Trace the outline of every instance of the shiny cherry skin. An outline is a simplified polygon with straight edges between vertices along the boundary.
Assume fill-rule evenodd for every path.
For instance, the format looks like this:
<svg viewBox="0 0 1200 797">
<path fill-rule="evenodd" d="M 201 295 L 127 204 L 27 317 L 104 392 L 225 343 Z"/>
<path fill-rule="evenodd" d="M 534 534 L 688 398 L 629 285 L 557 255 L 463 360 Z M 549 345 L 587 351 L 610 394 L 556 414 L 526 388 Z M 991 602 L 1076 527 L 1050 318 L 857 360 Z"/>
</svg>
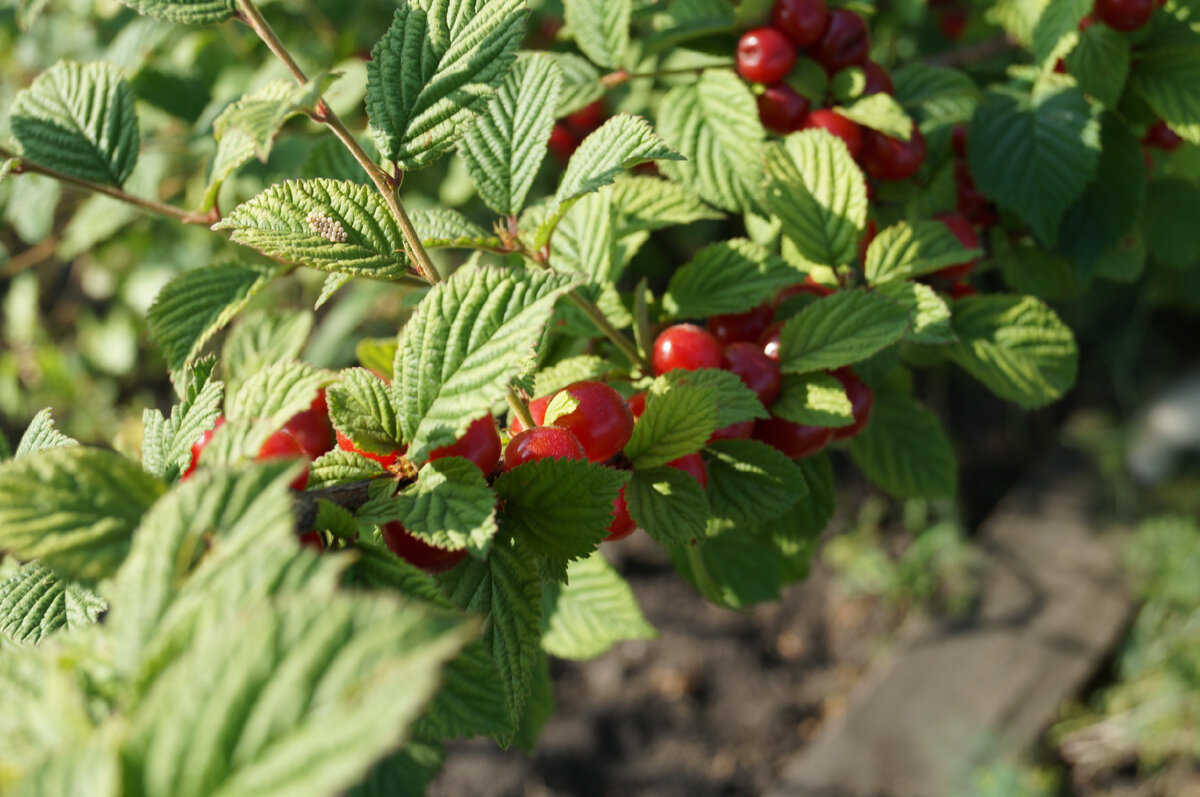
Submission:
<svg viewBox="0 0 1200 797">
<path fill-rule="evenodd" d="M 1112 29 L 1123 32 L 1128 32 L 1138 29 L 1148 22 L 1156 8 L 1156 0 L 1095 0 L 1093 14 L 1097 19 Z"/>
<path fill-rule="evenodd" d="M 866 80 L 863 95 L 870 95 L 879 93 L 894 94 L 894 85 L 889 72 L 881 65 L 874 61 L 868 61 L 865 67 Z"/>
<path fill-rule="evenodd" d="M 314 530 L 298 536 L 301 547 L 306 547 L 314 550 L 319 553 L 323 551 L 325 547 L 323 538 L 319 531 Z"/>
<path fill-rule="evenodd" d="M 625 489 L 623 486 L 613 504 L 613 518 L 608 527 L 609 534 L 602 542 L 614 542 L 628 537 L 636 528 L 636 523 L 629 513 L 625 497 Z"/>
<path fill-rule="evenodd" d="M 1145 146 L 1160 149 L 1167 152 L 1171 152 L 1179 148 L 1185 142 L 1182 138 L 1168 127 L 1164 120 L 1159 120 L 1149 127 L 1142 141 Z"/>
<path fill-rule="evenodd" d="M 780 331 L 784 322 L 777 322 L 768 327 L 759 338 L 757 342 L 759 346 L 767 357 L 777 362 L 779 361 L 780 339 Z"/>
<path fill-rule="evenodd" d="M 664 330 L 655 341 L 652 353 L 652 363 L 655 374 L 660 375 L 673 370 L 696 370 L 704 368 L 719 368 L 721 360 L 721 345 L 712 334 L 698 326 L 686 323 L 671 326 Z"/>
<path fill-rule="evenodd" d="M 856 13 L 843 9 L 830 10 L 828 26 L 820 39 L 809 52 L 811 58 L 821 64 L 830 76 L 849 66 L 865 66 L 868 60 L 870 48 L 870 37 L 866 22 Z"/>
<path fill-rule="evenodd" d="M 355 453 L 377 462 L 386 469 L 390 468 L 404 453 L 403 449 L 394 451 L 388 454 L 377 454 L 365 451 L 357 447 L 351 439 L 340 431 L 336 431 L 337 447 L 344 451 Z"/>
<path fill-rule="evenodd" d="M 756 99 L 760 120 L 767 129 L 780 134 L 787 134 L 801 129 L 810 107 L 809 100 L 785 83 L 780 83 L 767 87 Z"/>
<path fill-rule="evenodd" d="M 943 213 L 934 217 L 944 224 L 964 247 L 971 249 L 979 248 L 978 238 L 970 222 L 964 217 L 956 213 Z M 978 261 L 977 257 L 963 263 L 952 265 L 935 272 L 936 276 L 955 281 L 965 278 L 973 269 Z"/>
<path fill-rule="evenodd" d="M 315 459 L 335 447 L 334 430 L 330 422 L 324 389 L 321 389 L 308 410 L 302 411 L 287 421 L 282 428 L 298 440 L 310 459 Z"/>
<path fill-rule="evenodd" d="M 754 392 L 765 407 L 769 407 L 778 396 L 781 385 L 781 375 L 778 363 L 767 355 L 759 345 L 751 343 L 734 343 L 723 349 L 722 368 L 735 374 Z"/>
<path fill-rule="evenodd" d="M 830 13 L 824 0 L 777 0 L 771 12 L 771 27 L 783 33 L 796 48 L 808 48 L 819 41 L 829 25 Z"/>
<path fill-rule="evenodd" d="M 280 429 L 269 437 L 263 444 L 256 458 L 260 461 L 295 458 L 309 460 L 313 459 L 300 441 L 293 435 L 284 429 Z M 307 466 L 303 472 L 292 481 L 290 486 L 295 490 L 304 491 L 308 481 L 308 471 Z"/>
<path fill-rule="evenodd" d="M 552 419 L 552 425 L 566 430 L 576 436 L 590 462 L 604 462 L 622 450 L 632 435 L 634 418 L 623 398 L 611 386 L 598 381 L 588 380 L 574 383 L 560 392 L 566 392 L 578 402 L 578 406 L 571 412 Z"/>
<path fill-rule="evenodd" d="M 567 430 L 552 426 L 540 426 L 523 431 L 511 439 L 504 453 L 504 470 L 510 470 L 525 463 L 548 458 L 559 459 L 586 460 L 586 453 L 577 438 Z"/>
<path fill-rule="evenodd" d="M 491 473 L 499 462 L 501 454 L 501 440 L 492 415 L 487 415 L 472 422 L 462 437 L 452 444 L 435 449 L 430 453 L 429 461 L 455 456 L 466 458 L 480 468 L 485 476 Z"/>
<path fill-rule="evenodd" d="M 877 179 L 887 181 L 898 181 L 907 179 L 916 174 L 925 160 L 926 152 L 926 145 L 924 137 L 914 125 L 910 141 L 905 141 L 887 136 L 877 131 L 868 129 L 865 134 L 863 151 L 860 163 L 867 174 Z"/>
<path fill-rule="evenodd" d="M 581 138 L 601 126 L 605 120 L 607 114 L 603 100 L 599 99 L 586 106 L 566 116 L 565 121 L 566 125 Z"/>
<path fill-rule="evenodd" d="M 635 420 L 639 419 L 644 412 L 648 393 L 647 391 L 642 391 L 632 395 L 626 399 L 626 403 L 629 408 L 631 413 Z"/>
<path fill-rule="evenodd" d="M 552 396 L 543 396 L 529 401 L 528 408 L 531 416 L 534 422 L 539 426 L 544 424 L 546 412 Z M 509 424 L 509 432 L 514 436 L 524 430 L 524 426 L 515 414 L 510 417 Z"/>
<path fill-rule="evenodd" d="M 862 153 L 864 142 L 863 129 L 856 123 L 831 110 L 821 109 L 811 112 L 805 120 L 803 125 L 803 129 L 824 129 L 844 142 L 852 158 L 858 160 Z"/>
<path fill-rule="evenodd" d="M 709 479 L 706 465 L 700 453 L 696 452 L 676 459 L 666 463 L 666 467 L 674 468 L 689 474 L 699 483 L 702 488 L 707 488 Z"/>
<path fill-rule="evenodd" d="M 575 150 L 581 142 L 571 130 L 563 123 L 554 123 L 548 143 L 549 148 L 556 158 L 564 163 L 568 161 Z"/>
<path fill-rule="evenodd" d="M 184 481 L 190 477 L 198 466 L 201 454 L 205 447 L 209 444 L 217 429 L 224 424 L 225 420 L 224 416 L 218 416 L 212 429 L 205 430 L 191 447 L 191 459 L 187 468 L 180 477 L 180 481 Z"/>
<path fill-rule="evenodd" d="M 755 426 L 753 419 L 748 421 L 738 422 L 718 429 L 710 436 L 709 441 L 735 439 L 748 439 L 752 436 Z"/>
<path fill-rule="evenodd" d="M 408 532 L 399 521 L 391 521 L 381 525 L 381 534 L 386 547 L 400 558 L 429 573 L 442 573 L 452 569 L 463 561 L 467 555 L 466 550 L 448 551 L 432 546 Z"/>
<path fill-rule="evenodd" d="M 792 459 L 798 459 L 811 456 L 823 450 L 833 440 L 833 429 L 798 424 L 776 417 L 757 421 L 754 432 L 754 438 L 770 445 Z"/>
<path fill-rule="evenodd" d="M 956 200 L 956 208 L 960 214 L 969 220 L 979 223 L 981 218 L 989 212 L 989 200 L 976 187 L 965 160 L 960 160 L 955 163 L 954 172 L 957 193 Z"/>
<path fill-rule="evenodd" d="M 774 310 L 768 302 L 743 313 L 712 316 L 706 322 L 707 329 L 720 344 L 725 345 L 738 342 L 755 341 L 773 320 Z"/>
<path fill-rule="evenodd" d="M 874 404 L 874 391 L 848 368 L 840 368 L 831 373 L 838 380 L 844 388 L 850 401 L 852 409 L 853 423 L 833 429 L 833 440 L 843 440 L 851 438 L 859 434 L 866 426 L 869 421 Z"/>
<path fill-rule="evenodd" d="M 859 242 L 858 253 L 860 262 L 865 266 L 868 251 L 870 246 L 877 234 L 877 225 L 874 219 L 869 219 L 867 223 L 862 237 Z"/>
<path fill-rule="evenodd" d="M 791 70 L 795 63 L 796 57 L 794 46 L 782 33 L 771 28 L 757 28 L 744 33 L 738 43 L 736 57 L 737 72 L 747 81 L 768 84 L 773 84 L 782 80 Z"/>
</svg>

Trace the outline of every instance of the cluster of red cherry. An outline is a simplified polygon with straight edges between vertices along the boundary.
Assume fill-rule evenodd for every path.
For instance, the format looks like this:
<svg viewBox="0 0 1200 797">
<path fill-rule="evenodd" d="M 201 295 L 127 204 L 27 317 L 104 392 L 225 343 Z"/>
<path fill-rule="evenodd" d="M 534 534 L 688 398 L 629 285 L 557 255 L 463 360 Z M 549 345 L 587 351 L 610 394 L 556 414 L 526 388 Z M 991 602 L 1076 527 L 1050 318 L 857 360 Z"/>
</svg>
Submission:
<svg viewBox="0 0 1200 797">
<path fill-rule="evenodd" d="M 1095 0 L 1092 16 L 1114 30 L 1128 32 L 1138 29 L 1148 22 L 1157 8 L 1165 5 L 1167 0 Z M 1085 22 L 1090 22 L 1090 18 L 1085 18 Z"/>
<path fill-rule="evenodd" d="M 812 109 L 810 101 L 785 81 L 801 55 L 816 61 L 830 77 L 847 68 L 860 67 L 865 73 L 863 96 L 894 91 L 890 74 L 879 64 L 869 59 L 870 35 L 865 21 L 854 12 L 844 9 L 828 9 L 824 0 L 777 0 L 772 10 L 770 26 L 753 29 L 742 35 L 737 47 L 736 68 L 743 78 L 762 87 L 757 99 L 760 118 L 766 128 L 781 134 L 812 128 L 823 128 L 844 141 L 851 155 L 869 176 L 884 181 L 904 180 L 915 174 L 925 160 L 926 142 L 915 124 L 908 141 L 888 136 L 878 131 L 863 127 L 830 109 Z"/>
<path fill-rule="evenodd" d="M 592 132 L 601 126 L 606 118 L 606 111 L 603 100 L 599 99 L 554 123 L 549 141 L 549 149 L 561 162 L 566 163 L 583 140 Z"/>
</svg>

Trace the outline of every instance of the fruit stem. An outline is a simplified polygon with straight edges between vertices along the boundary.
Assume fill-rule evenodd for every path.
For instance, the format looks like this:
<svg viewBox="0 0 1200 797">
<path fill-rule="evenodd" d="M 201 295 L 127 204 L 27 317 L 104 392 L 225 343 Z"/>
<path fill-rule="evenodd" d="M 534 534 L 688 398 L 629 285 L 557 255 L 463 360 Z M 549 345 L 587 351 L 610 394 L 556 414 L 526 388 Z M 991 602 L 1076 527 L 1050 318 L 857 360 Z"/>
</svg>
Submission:
<svg viewBox="0 0 1200 797">
<path fill-rule="evenodd" d="M 653 372 L 650 364 L 639 352 L 637 346 L 615 327 L 609 321 L 600 309 L 592 302 L 581 295 L 574 289 L 566 294 L 570 300 L 588 317 L 599 330 L 623 352 L 633 364 L 647 374 Z"/>
<path fill-rule="evenodd" d="M 506 399 L 509 406 L 515 416 L 520 422 L 524 429 L 530 429 L 537 426 L 533 419 L 526 403 L 510 384 L 507 391 Z"/>
</svg>

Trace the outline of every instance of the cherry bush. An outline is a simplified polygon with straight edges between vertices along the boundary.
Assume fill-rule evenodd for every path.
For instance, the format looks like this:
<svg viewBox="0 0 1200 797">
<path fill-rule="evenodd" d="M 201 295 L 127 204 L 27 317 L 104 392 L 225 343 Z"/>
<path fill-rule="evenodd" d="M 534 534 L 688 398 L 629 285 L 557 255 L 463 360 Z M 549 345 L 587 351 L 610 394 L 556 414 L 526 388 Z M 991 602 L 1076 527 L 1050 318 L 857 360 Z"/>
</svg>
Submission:
<svg viewBox="0 0 1200 797">
<path fill-rule="evenodd" d="M 1200 4 L 1192 0 L 965 0 L 828 3 L 823 0 L 547 0 L 531 10 L 522 0 L 278 3 L 261 11 L 252 0 L 127 0 L 124 10 L 23 1 L 5 12 L 4 42 L 35 44 L 64 58 L 12 89 L 0 170 L 13 219 L 58 201 L 21 186 L 60 186 L 87 199 L 70 207 L 90 220 L 75 251 L 126 252 L 135 235 L 157 239 L 156 258 L 185 260 L 148 309 L 146 327 L 171 372 L 175 405 L 143 414 L 140 456 L 76 443 L 40 412 L 13 450 L 0 439 L 0 550 L 19 565 L 0 585 L 0 789 L 22 795 L 419 794 L 441 765 L 445 741 L 478 735 L 529 748 L 553 708 L 547 657 L 594 658 L 619 641 L 655 635 L 602 547 L 644 533 L 667 549 L 679 575 L 713 603 L 743 609 L 804 577 L 837 495 L 830 451 L 842 452 L 879 488 L 899 498 L 950 498 L 957 487 L 954 450 L 941 421 L 914 395 L 915 370 L 958 366 L 997 396 L 1030 410 L 1060 399 L 1077 377 L 1076 339 L 1046 300 L 1082 295 L 1094 281 L 1134 282 L 1147 266 L 1184 272 L 1200 260 L 1200 231 L 1188 216 L 1200 203 Z M 313 314 L 261 307 L 278 285 L 307 278 L 324 271 L 316 309 L 339 308 L 355 281 L 396 292 L 381 335 L 349 340 L 359 365 L 332 371 L 303 358 Z"/>
</svg>

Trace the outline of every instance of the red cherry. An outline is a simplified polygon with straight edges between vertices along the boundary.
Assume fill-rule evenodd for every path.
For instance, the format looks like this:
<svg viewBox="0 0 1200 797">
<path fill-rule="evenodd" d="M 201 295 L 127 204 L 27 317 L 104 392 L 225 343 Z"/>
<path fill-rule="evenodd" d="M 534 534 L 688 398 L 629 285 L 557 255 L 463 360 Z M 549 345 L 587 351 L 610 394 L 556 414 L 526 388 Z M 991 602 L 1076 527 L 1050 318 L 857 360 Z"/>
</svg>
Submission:
<svg viewBox="0 0 1200 797">
<path fill-rule="evenodd" d="M 340 431 L 336 431 L 337 447 L 342 450 L 355 453 L 377 462 L 386 469 L 390 468 L 403 454 L 406 447 L 388 454 L 377 454 L 365 451 L 355 446 L 352 440 Z"/>
<path fill-rule="evenodd" d="M 554 123 L 548 143 L 550 151 L 562 162 L 568 161 L 575 150 L 581 142 L 569 128 L 563 123 Z"/>
<path fill-rule="evenodd" d="M 614 515 L 613 519 L 607 528 L 609 534 L 602 542 L 611 542 L 626 538 L 636 529 L 636 524 L 629 513 L 625 497 L 625 489 L 623 486 L 613 504 Z"/>
<path fill-rule="evenodd" d="M 844 142 L 852 158 L 856 160 L 861 156 L 864 141 L 862 128 L 856 123 L 842 116 L 831 110 L 822 109 L 811 112 L 804 121 L 803 129 L 813 129 L 818 128 L 826 130 Z"/>
<path fill-rule="evenodd" d="M 1164 120 L 1159 120 L 1149 127 L 1142 141 L 1145 146 L 1160 149 L 1167 152 L 1171 152 L 1179 148 L 1185 142 L 1182 138 L 1168 127 Z"/>
<path fill-rule="evenodd" d="M 626 403 L 630 410 L 635 420 L 639 419 L 644 412 L 646 402 L 648 395 L 648 391 L 642 391 L 632 395 L 626 399 Z"/>
<path fill-rule="evenodd" d="M 854 12 L 843 9 L 830 10 L 828 26 L 821 38 L 810 52 L 810 57 L 822 65 L 829 75 L 832 75 L 851 65 L 866 66 L 870 49 L 870 38 L 868 29 L 864 20 Z"/>
<path fill-rule="evenodd" d="M 952 284 L 949 289 L 949 294 L 951 298 L 956 300 L 970 296 L 978 295 L 978 291 L 974 286 L 969 283 L 960 281 Z"/>
<path fill-rule="evenodd" d="M 522 432 L 511 439 L 504 453 L 504 470 L 510 470 L 525 463 L 548 458 L 586 460 L 586 454 L 583 447 L 575 436 L 566 430 L 553 426 L 539 426 Z"/>
<path fill-rule="evenodd" d="M 586 106 L 566 116 L 565 123 L 581 139 L 599 127 L 605 120 L 607 113 L 602 99 L 598 99 Z"/>
<path fill-rule="evenodd" d="M 956 157 L 964 160 L 967 156 L 967 147 L 968 143 L 967 134 L 967 127 L 963 124 L 957 124 L 952 128 L 951 137 L 951 143 L 952 149 Z"/>
<path fill-rule="evenodd" d="M 533 421 L 539 426 L 544 424 L 546 412 L 552 396 L 545 396 L 531 400 L 528 405 L 528 408 Z M 511 435 L 515 435 L 524 430 L 524 426 L 520 420 L 515 414 L 510 417 L 509 424 L 509 430 Z"/>
<path fill-rule="evenodd" d="M 634 420 L 631 412 L 624 400 L 613 388 L 600 381 L 579 381 L 563 389 L 578 402 L 578 406 L 571 412 L 553 419 L 552 425 L 565 429 L 577 438 L 591 462 L 600 462 L 607 460 L 619 452 L 629 440 L 633 430 Z"/>
<path fill-rule="evenodd" d="M 796 48 L 806 48 L 819 41 L 828 26 L 830 14 L 824 0 L 777 0 L 771 12 L 771 26 L 785 35 Z"/>
<path fill-rule="evenodd" d="M 782 33 L 771 28 L 757 28 L 743 34 L 737 46 L 737 70 L 742 77 L 751 82 L 770 84 L 778 83 L 791 71 L 796 59 L 795 48 Z"/>
<path fill-rule="evenodd" d="M 833 429 L 798 424 L 776 417 L 757 421 L 754 432 L 754 438 L 770 445 L 794 460 L 817 454 L 826 447 L 833 438 Z"/>
<path fill-rule="evenodd" d="M 1095 0 L 1093 11 L 1095 17 L 1114 30 L 1125 32 L 1133 31 L 1143 26 L 1152 16 L 1156 7 L 1155 0 Z"/>
<path fill-rule="evenodd" d="M 391 521 L 381 525 L 381 532 L 384 543 L 394 554 L 421 569 L 431 573 L 442 573 L 454 568 L 466 558 L 467 554 L 466 550 L 449 551 L 432 546 L 408 532 L 399 521 Z"/>
<path fill-rule="evenodd" d="M 956 207 L 959 213 L 969 220 L 979 223 L 984 216 L 989 213 L 989 200 L 975 186 L 966 161 L 960 160 L 955 163 L 954 171 L 957 190 Z"/>
<path fill-rule="evenodd" d="M 500 460 L 501 452 L 501 441 L 492 415 L 487 415 L 472 422 L 462 437 L 452 444 L 435 449 L 429 454 L 429 461 L 455 456 L 466 458 L 475 464 L 486 476 L 492 472 Z"/>
<path fill-rule="evenodd" d="M 870 95 L 879 93 L 894 94 L 894 85 L 890 73 L 881 65 L 874 61 L 868 61 L 865 67 L 866 79 L 863 95 Z"/>
<path fill-rule="evenodd" d="M 778 396 L 781 384 L 781 374 L 777 362 L 766 355 L 758 345 L 750 343 L 734 343 L 724 349 L 722 359 L 722 368 L 735 374 L 754 392 L 765 407 L 769 407 Z"/>
<path fill-rule="evenodd" d="M 268 437 L 263 444 L 257 456 L 258 461 L 265 461 L 296 458 L 308 460 L 312 458 L 299 440 L 283 428 Z M 303 492 L 308 482 L 308 471 L 307 466 L 304 471 L 291 482 L 292 489 Z"/>
<path fill-rule="evenodd" d="M 925 139 L 914 124 L 910 140 L 906 142 L 896 138 L 892 138 L 877 131 L 867 129 L 861 162 L 864 171 L 870 176 L 880 180 L 897 181 L 906 179 L 917 173 L 925 159 L 926 151 Z"/>
<path fill-rule="evenodd" d="M 671 326 L 664 330 L 655 341 L 652 354 L 652 363 L 655 374 L 659 375 L 674 370 L 695 370 L 705 368 L 719 368 L 721 360 L 721 346 L 715 337 L 707 331 L 696 325 L 684 323 Z"/>
<path fill-rule="evenodd" d="M 847 425 L 833 430 L 833 440 L 839 440 L 847 439 L 857 435 L 865 428 L 870 418 L 874 403 L 874 391 L 847 367 L 835 370 L 832 375 L 839 380 L 845 389 L 851 404 L 852 410 L 853 422 Z"/>
<path fill-rule="evenodd" d="M 757 98 L 757 105 L 761 121 L 767 129 L 782 134 L 790 133 L 800 129 L 810 106 L 808 99 L 798 93 L 784 82 L 768 87 Z"/>
<path fill-rule="evenodd" d="M 708 330 L 718 342 L 724 345 L 737 342 L 754 341 L 773 320 L 774 311 L 770 304 L 766 303 L 744 313 L 713 316 L 707 320 L 706 325 Z"/>
<path fill-rule="evenodd" d="M 973 227 L 967 219 L 960 215 L 953 213 L 943 213 L 934 217 L 944 224 L 964 247 L 974 249 L 979 248 L 979 242 Z M 935 272 L 936 276 L 949 280 L 960 280 L 970 273 L 979 260 L 977 258 L 958 264 L 952 265 Z"/>
<path fill-rule="evenodd" d="M 211 429 L 205 430 L 191 447 L 191 459 L 189 465 L 180 477 L 180 482 L 188 479 L 197 468 L 202 451 L 209 444 L 217 429 L 225 423 L 225 416 L 218 416 L 215 421 L 214 425 Z"/>
<path fill-rule="evenodd" d="M 696 452 L 676 459 L 667 463 L 666 466 L 686 472 L 690 475 L 699 483 L 702 488 L 706 488 L 708 484 L 708 474 L 706 465 L 700 453 Z"/>
<path fill-rule="evenodd" d="M 811 275 L 806 275 L 804 281 L 787 286 L 778 291 L 774 300 L 776 307 L 788 299 L 800 295 L 812 295 L 820 298 L 831 295 L 837 290 L 815 281 Z"/>
<path fill-rule="evenodd" d="M 860 263 L 865 265 L 869 248 L 877 234 L 877 225 L 874 219 L 870 219 L 867 223 L 862 237 L 859 243 L 858 252 Z"/>
<path fill-rule="evenodd" d="M 298 440 L 310 459 L 314 459 L 331 450 L 335 446 L 334 430 L 330 422 L 324 389 L 321 389 L 308 410 L 302 411 L 287 421 L 282 428 Z"/>
<path fill-rule="evenodd" d="M 968 10 L 961 8 L 946 8 L 938 11 L 936 19 L 939 28 L 944 36 L 951 41 L 957 41 L 964 35 L 969 19 Z"/>
<path fill-rule="evenodd" d="M 325 547 L 323 538 L 319 531 L 314 530 L 299 536 L 299 542 L 302 547 L 307 547 L 315 550 L 319 553 L 323 551 Z"/>
<path fill-rule="evenodd" d="M 758 343 L 767 357 L 777 362 L 779 361 L 780 339 L 780 331 L 784 322 L 777 322 L 768 327 L 759 338 Z"/>
<path fill-rule="evenodd" d="M 747 420 L 749 421 L 738 422 L 716 430 L 709 438 L 709 442 L 726 439 L 747 439 L 752 436 L 754 428 L 754 420 Z"/>
</svg>

